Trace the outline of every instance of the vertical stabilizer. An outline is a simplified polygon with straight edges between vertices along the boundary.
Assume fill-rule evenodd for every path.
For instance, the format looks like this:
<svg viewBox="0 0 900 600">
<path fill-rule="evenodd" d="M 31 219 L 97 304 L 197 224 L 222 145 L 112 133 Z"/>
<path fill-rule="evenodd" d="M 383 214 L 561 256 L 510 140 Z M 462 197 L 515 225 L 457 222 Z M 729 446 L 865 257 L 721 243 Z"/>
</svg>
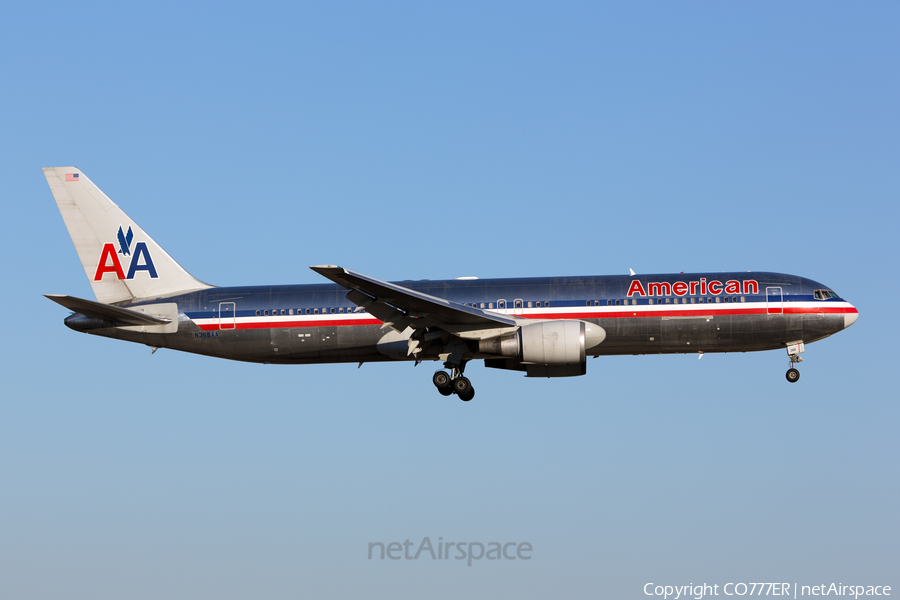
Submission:
<svg viewBox="0 0 900 600">
<path fill-rule="evenodd" d="M 98 301 L 107 304 L 138 298 L 152 298 L 212 287 L 192 277 L 149 236 L 76 167 L 51 167 L 43 169 L 44 173 Z"/>
</svg>

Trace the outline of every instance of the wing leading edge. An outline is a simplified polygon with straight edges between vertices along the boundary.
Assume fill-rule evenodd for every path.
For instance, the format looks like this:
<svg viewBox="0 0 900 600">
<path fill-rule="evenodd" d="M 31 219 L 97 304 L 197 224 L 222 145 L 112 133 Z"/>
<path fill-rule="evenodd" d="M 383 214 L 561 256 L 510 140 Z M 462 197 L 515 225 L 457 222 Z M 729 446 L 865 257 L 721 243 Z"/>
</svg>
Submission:
<svg viewBox="0 0 900 600">
<path fill-rule="evenodd" d="M 484 311 L 363 275 L 335 265 L 317 265 L 309 268 L 349 290 L 347 298 L 396 330 L 402 331 L 409 327 L 416 329 L 433 326 L 450 331 L 481 330 L 513 327 L 517 325 L 516 319 L 503 315 Z"/>
</svg>

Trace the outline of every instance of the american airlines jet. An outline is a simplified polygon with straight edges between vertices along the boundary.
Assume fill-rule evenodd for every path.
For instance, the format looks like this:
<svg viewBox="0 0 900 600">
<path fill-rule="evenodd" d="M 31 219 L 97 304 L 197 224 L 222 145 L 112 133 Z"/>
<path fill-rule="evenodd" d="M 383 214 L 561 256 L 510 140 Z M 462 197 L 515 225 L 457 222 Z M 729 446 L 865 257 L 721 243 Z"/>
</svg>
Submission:
<svg viewBox="0 0 900 600">
<path fill-rule="evenodd" d="M 52 167 L 43 170 L 92 287 L 96 301 L 58 294 L 46 296 L 74 313 L 64 319 L 72 330 L 139 343 L 228 359 L 272 364 L 357 363 L 384 361 L 441 361 L 446 370 L 436 370 L 432 381 L 441 394 L 470 401 L 475 390 L 463 371 L 470 360 L 483 360 L 487 367 L 524 372 L 527 377 L 562 377 L 584 375 L 588 356 L 786 350 L 790 364 L 787 381 L 799 381 L 798 364 L 806 344 L 823 339 L 855 323 L 859 311 L 827 286 L 803 277 L 769 272 L 749 272 L 496 279 L 461 278 L 453 280 L 386 282 L 330 264 L 309 267 L 331 283 L 304 285 L 215 287 L 192 277 L 76 167 Z"/>
</svg>

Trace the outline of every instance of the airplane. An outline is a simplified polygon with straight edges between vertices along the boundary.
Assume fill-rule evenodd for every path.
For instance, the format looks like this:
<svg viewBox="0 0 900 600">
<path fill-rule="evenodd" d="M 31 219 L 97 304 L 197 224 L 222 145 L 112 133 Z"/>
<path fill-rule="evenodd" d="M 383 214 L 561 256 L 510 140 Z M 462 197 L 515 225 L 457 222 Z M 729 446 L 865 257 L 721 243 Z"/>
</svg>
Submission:
<svg viewBox="0 0 900 600">
<path fill-rule="evenodd" d="M 275 364 L 360 363 L 390 361 L 442 361 L 445 370 L 437 370 L 431 379 L 440 394 L 470 401 L 476 391 L 463 371 L 471 360 L 483 360 L 486 367 L 524 372 L 527 377 L 564 377 L 585 375 L 587 356 L 740 352 L 786 349 L 790 363 L 786 380 L 797 383 L 805 345 L 830 336 L 856 323 L 859 311 L 827 286 L 804 277 L 770 272 L 717 272 L 644 275 L 486 279 L 463 277 L 451 280 L 386 282 L 332 264 L 309 267 L 332 283 L 321 284 L 217 287 L 195 279 L 76 167 L 50 167 L 43 170 L 97 300 L 61 295 L 45 296 L 73 312 L 63 323 L 76 331 L 163 348 L 240 361 Z"/>
</svg>

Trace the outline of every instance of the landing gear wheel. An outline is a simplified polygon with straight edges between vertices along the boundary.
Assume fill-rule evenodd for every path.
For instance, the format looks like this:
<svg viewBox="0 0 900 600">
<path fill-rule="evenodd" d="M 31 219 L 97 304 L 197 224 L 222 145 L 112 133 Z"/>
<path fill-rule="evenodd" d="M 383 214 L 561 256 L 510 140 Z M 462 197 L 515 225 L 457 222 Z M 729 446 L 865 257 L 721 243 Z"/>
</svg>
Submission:
<svg viewBox="0 0 900 600">
<path fill-rule="evenodd" d="M 461 401 L 467 402 L 473 399 L 475 394 L 474 388 L 470 386 L 468 392 L 464 394 L 462 393 L 458 394 Z"/>
<path fill-rule="evenodd" d="M 794 368 L 790 368 L 786 374 L 786 378 L 788 382 L 794 383 L 798 381 L 800 377 L 800 372 Z"/>
<path fill-rule="evenodd" d="M 443 387 L 441 387 L 437 388 L 439 393 L 443 396 L 448 396 L 453 395 L 454 391 L 452 387 L 448 385 L 449 386 Z"/>
<path fill-rule="evenodd" d="M 472 386 L 470 380 L 464 376 L 460 376 L 453 380 L 452 384 L 453 390 L 458 395 L 462 398 L 469 393 L 470 390 L 472 390 Z"/>
<path fill-rule="evenodd" d="M 449 374 L 445 371 L 436 371 L 433 376 L 433 384 L 443 393 L 443 389 L 448 389 L 452 394 L 451 385 L 451 379 Z"/>
</svg>

